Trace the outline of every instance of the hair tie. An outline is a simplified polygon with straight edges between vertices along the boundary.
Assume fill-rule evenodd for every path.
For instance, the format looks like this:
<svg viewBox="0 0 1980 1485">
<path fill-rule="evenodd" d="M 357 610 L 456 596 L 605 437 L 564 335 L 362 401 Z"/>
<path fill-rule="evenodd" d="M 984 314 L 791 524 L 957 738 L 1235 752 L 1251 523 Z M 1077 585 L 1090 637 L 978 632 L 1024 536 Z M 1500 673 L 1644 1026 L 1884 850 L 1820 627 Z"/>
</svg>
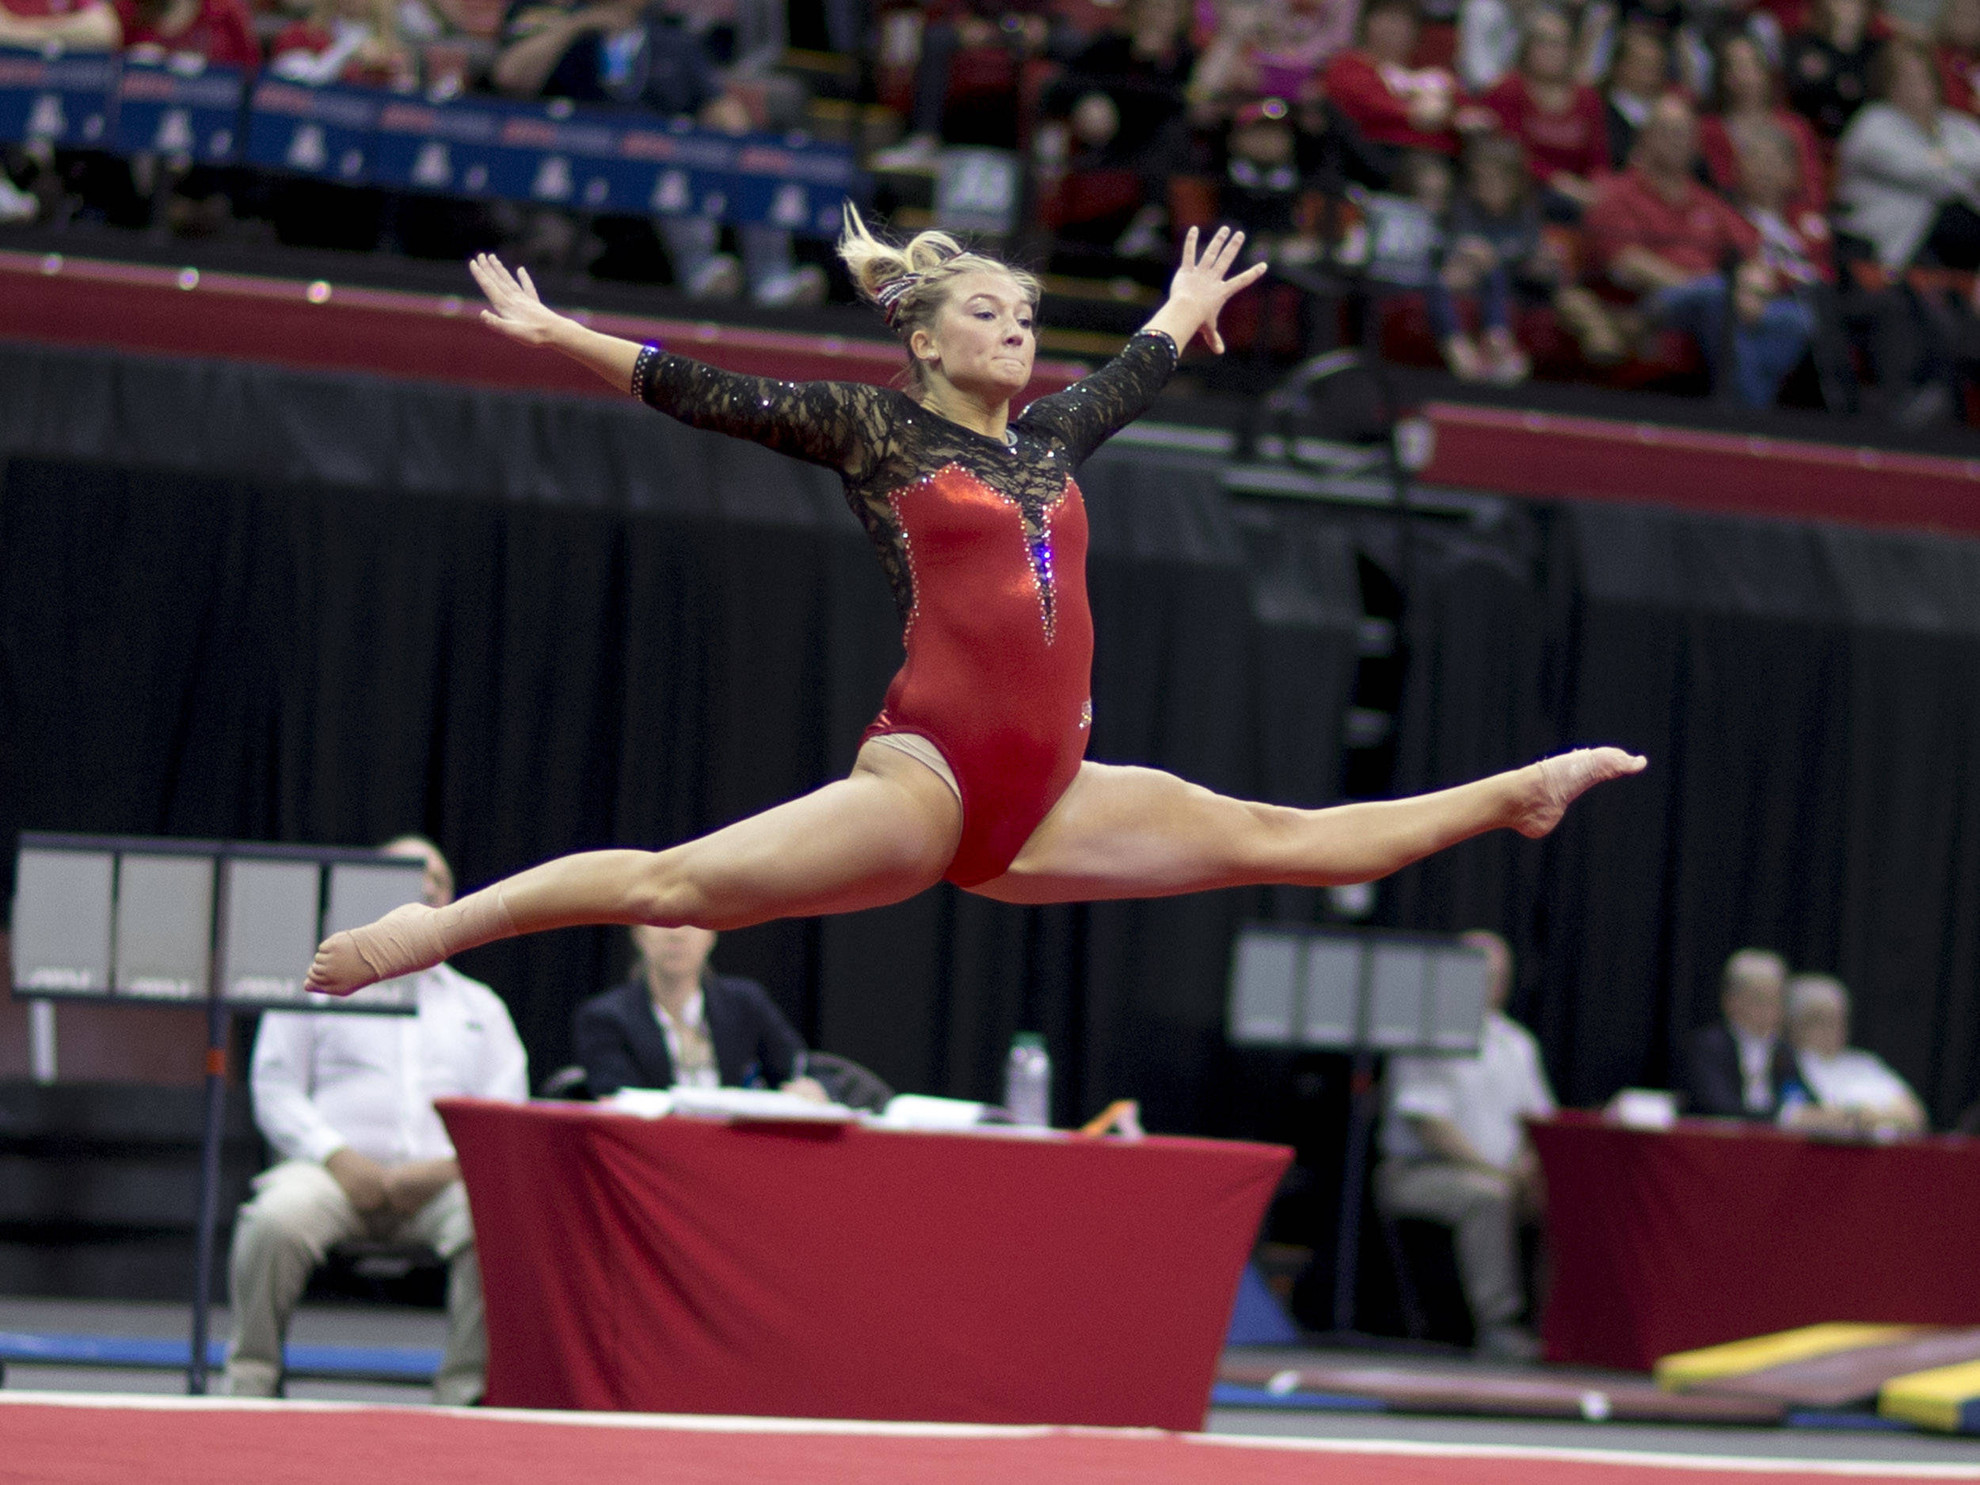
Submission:
<svg viewBox="0 0 1980 1485">
<path fill-rule="evenodd" d="M 873 297 L 889 327 L 893 326 L 900 301 L 922 280 L 923 275 L 911 272 L 883 282 L 873 292 Z"/>
</svg>

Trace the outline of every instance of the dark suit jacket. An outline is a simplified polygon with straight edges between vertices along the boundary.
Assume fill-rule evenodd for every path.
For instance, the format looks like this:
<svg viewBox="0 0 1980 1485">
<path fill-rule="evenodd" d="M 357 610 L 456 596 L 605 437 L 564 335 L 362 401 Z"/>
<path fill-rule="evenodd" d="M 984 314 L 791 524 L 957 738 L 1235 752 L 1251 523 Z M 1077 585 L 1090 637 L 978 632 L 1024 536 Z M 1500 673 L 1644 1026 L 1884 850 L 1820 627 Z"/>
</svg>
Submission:
<svg viewBox="0 0 1980 1485">
<path fill-rule="evenodd" d="M 1743 1100 L 1744 1081 L 1735 1039 L 1726 1024 L 1716 1023 L 1696 1030 L 1687 1041 L 1682 1090 L 1685 1096 L 1686 1112 L 1693 1115 L 1744 1118 L 1772 1118 L 1777 1114 L 1785 1086 L 1800 1077 L 1791 1051 L 1783 1038 L 1776 1041 L 1770 1070 L 1771 1100 L 1765 1112 L 1748 1111 Z"/>
<path fill-rule="evenodd" d="M 591 1095 L 602 1098 L 624 1087 L 667 1088 L 676 1080 L 671 1055 L 643 978 L 638 978 L 583 1002 L 576 1013 L 574 1036 L 576 1055 L 584 1067 Z M 745 978 L 718 976 L 709 971 L 703 978 L 704 1011 L 722 1084 L 739 1087 L 758 1080 L 776 1088 L 790 1078 L 803 1043 L 757 982 Z"/>
</svg>

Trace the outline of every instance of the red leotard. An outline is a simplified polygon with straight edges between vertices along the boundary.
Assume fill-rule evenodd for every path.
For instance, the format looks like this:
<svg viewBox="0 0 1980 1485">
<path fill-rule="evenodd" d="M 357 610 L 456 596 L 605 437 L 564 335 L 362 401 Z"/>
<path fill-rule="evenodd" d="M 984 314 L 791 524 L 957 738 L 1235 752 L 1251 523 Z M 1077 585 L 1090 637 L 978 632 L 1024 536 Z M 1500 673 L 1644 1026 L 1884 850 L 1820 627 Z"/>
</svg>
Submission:
<svg viewBox="0 0 1980 1485">
<path fill-rule="evenodd" d="M 1035 401 L 1014 421 L 1004 444 L 929 412 L 900 392 L 861 384 L 776 382 L 722 372 L 647 346 L 632 378 L 635 396 L 688 423 L 741 436 L 841 472 L 851 504 L 873 538 L 902 612 L 906 657 L 867 736 L 893 732 L 919 733 L 937 746 L 954 774 L 964 811 L 961 841 L 945 876 L 969 887 L 1001 875 L 1080 769 L 1091 723 L 1090 684 L 1093 632 L 1084 579 L 1088 524 L 1073 469 L 1107 437 L 1140 414 L 1174 369 L 1177 348 L 1165 335 L 1143 333 L 1107 366 L 1066 391 Z"/>
</svg>

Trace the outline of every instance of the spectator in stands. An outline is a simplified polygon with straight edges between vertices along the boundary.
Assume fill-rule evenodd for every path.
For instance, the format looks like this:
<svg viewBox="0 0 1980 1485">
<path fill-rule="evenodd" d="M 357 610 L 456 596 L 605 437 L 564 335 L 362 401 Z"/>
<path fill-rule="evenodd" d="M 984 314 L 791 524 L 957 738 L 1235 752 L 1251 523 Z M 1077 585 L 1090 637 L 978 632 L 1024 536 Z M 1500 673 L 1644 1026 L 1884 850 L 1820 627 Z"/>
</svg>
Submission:
<svg viewBox="0 0 1980 1485">
<path fill-rule="evenodd" d="M 270 47 L 270 72 L 289 80 L 316 86 L 335 82 L 408 91 L 419 85 L 418 59 L 400 36 L 397 0 L 319 0 L 307 18 L 292 23 L 279 33 Z"/>
<path fill-rule="evenodd" d="M 705 49 L 687 31 L 640 0 L 511 0 L 491 76 L 498 90 L 515 97 L 558 97 L 580 102 L 639 106 L 668 117 L 695 116 L 704 127 L 741 134 L 753 127 L 747 102 L 725 87 Z M 790 232 L 765 223 L 739 227 L 742 262 L 720 250 L 721 223 L 706 216 L 664 216 L 655 223 L 667 245 L 677 284 L 695 298 L 734 297 L 746 282 L 752 299 L 769 306 L 820 302 L 827 286 L 821 269 L 795 263 Z"/>
<path fill-rule="evenodd" d="M 1925 1111 L 1910 1086 L 1875 1053 L 1847 1046 L 1850 1006 L 1848 992 L 1839 980 L 1823 974 L 1796 974 L 1786 984 L 1786 1022 L 1803 1098 L 1791 1092 L 1779 1118 L 1787 1126 L 1854 1133 L 1921 1133 L 1926 1127 Z"/>
<path fill-rule="evenodd" d="M 1460 0 L 1455 66 L 1460 84 L 1475 95 L 1484 95 L 1515 69 L 1534 0 Z M 1570 71 L 1575 80 L 1587 81 L 1597 75 L 1596 59 L 1600 54 L 1615 12 L 1607 3 L 1585 4 L 1570 0 L 1560 7 L 1572 33 Z"/>
<path fill-rule="evenodd" d="M 1892 283 L 1873 297 L 1874 410 L 1912 430 L 1948 419 L 1959 406 L 1960 365 L 1977 333 L 1973 307 L 1960 285 L 1906 272 L 1912 268 L 1970 271 L 1980 266 L 1980 123 L 1939 103 L 1939 72 L 1924 49 L 1907 42 L 1891 42 L 1880 57 L 1874 76 L 1876 99 L 1857 114 L 1839 147 L 1837 174 L 1838 227 L 1869 250 Z"/>
<path fill-rule="evenodd" d="M 1322 67 L 1354 40 L 1358 0 L 1278 0 L 1274 3 L 1251 3 L 1226 7 L 1212 43 L 1205 50 L 1191 81 L 1192 96 L 1256 100 L 1270 96 L 1293 101 L 1303 96 Z"/>
<path fill-rule="evenodd" d="M 629 930 L 639 959 L 629 981 L 584 1002 L 576 1013 L 573 1042 L 593 1097 L 606 1097 L 624 1087 L 659 1088 L 769 1085 L 823 1100 L 823 1089 L 802 1074 L 804 1044 L 757 981 L 715 974 L 707 965 L 717 934 L 702 928 L 635 926 Z"/>
<path fill-rule="evenodd" d="M 1609 168 L 1607 131 L 1601 96 L 1575 78 L 1572 29 L 1564 12 L 1546 7 L 1529 13 L 1516 67 L 1482 99 L 1502 130 L 1522 145 L 1532 172 L 1543 188 L 1542 210 L 1552 220 L 1577 221 Z"/>
<path fill-rule="evenodd" d="M 1781 1038 L 1786 967 L 1779 954 L 1748 947 L 1730 956 L 1722 973 L 1721 1022 L 1696 1030 L 1686 1043 L 1681 1090 L 1690 1115 L 1771 1120 L 1778 1114 L 1783 1094 L 1796 1074 L 1791 1050 Z"/>
<path fill-rule="evenodd" d="M 1876 100 L 1855 116 L 1838 149 L 1837 190 L 1841 227 L 1869 241 L 1884 268 L 1894 271 L 1916 264 L 1964 270 L 1980 268 L 1980 122 L 1944 106 L 1939 96 L 1939 74 L 1933 59 L 1921 46 L 1893 41 L 1878 62 Z"/>
<path fill-rule="evenodd" d="M 1297 232 L 1302 181 L 1297 158 L 1297 137 L 1290 110 L 1282 99 L 1274 97 L 1243 106 L 1234 114 L 1225 139 L 1226 170 L 1220 197 L 1221 213 L 1246 231 L 1251 251 L 1268 256 L 1288 238 Z"/>
<path fill-rule="evenodd" d="M 1344 263 L 1362 266 L 1378 298 L 1386 294 L 1427 293 L 1434 286 L 1446 245 L 1446 228 L 1452 193 L 1451 163 L 1440 155 L 1408 150 L 1396 161 L 1388 191 L 1370 193 L 1361 199 L 1363 221 L 1345 238 L 1339 255 Z"/>
<path fill-rule="evenodd" d="M 1837 140 L 1868 95 L 1870 67 L 1877 43 L 1871 29 L 1870 0 L 1813 0 L 1807 28 L 1790 38 L 1783 53 L 1789 104 L 1809 121 L 1825 140 Z"/>
<path fill-rule="evenodd" d="M 1458 150 L 1456 82 L 1451 73 L 1439 67 L 1413 69 L 1410 65 L 1417 42 L 1419 25 L 1416 0 L 1368 0 L 1362 12 L 1360 44 L 1336 55 L 1327 65 L 1322 80 L 1325 94 L 1359 129 L 1371 146 L 1394 157 L 1407 149 L 1455 157 Z"/>
<path fill-rule="evenodd" d="M 107 0 L 0 0 L 0 47 L 39 48 L 55 44 L 72 51 L 106 51 L 120 46 L 121 30 L 117 14 Z M 19 152 L 9 150 L 0 174 L 0 224 L 32 221 L 42 208 L 37 192 L 60 195 L 59 180 L 48 152 L 39 149 Z M 35 189 L 24 189 L 21 181 Z"/>
<path fill-rule="evenodd" d="M 1943 106 L 1968 114 L 1980 113 L 1980 0 L 1944 0 L 1936 28 L 1936 57 L 1940 75 Z"/>
<path fill-rule="evenodd" d="M 261 51 L 254 34 L 252 19 L 243 0 L 115 0 L 124 50 L 142 56 L 193 55 L 208 63 L 253 70 L 261 64 Z"/>
<path fill-rule="evenodd" d="M 1797 190 L 1794 200 L 1796 213 L 1825 211 L 1828 203 L 1827 177 L 1819 143 L 1809 122 L 1781 102 L 1780 83 L 1758 44 L 1742 32 L 1723 35 L 1714 51 L 1713 86 L 1709 108 L 1700 121 L 1700 152 L 1714 186 L 1728 194 L 1734 191 L 1739 177 L 1740 140 L 1763 131 L 1784 135 L 1795 149 Z"/>
<path fill-rule="evenodd" d="M 1459 190 L 1450 215 L 1447 249 L 1426 297 L 1432 327 L 1449 368 L 1460 378 L 1509 384 L 1524 380 L 1531 364 L 1514 337 L 1512 322 L 1515 279 L 1552 278 L 1540 235 L 1540 220 L 1522 147 L 1516 139 L 1495 135 L 1474 139 L 1465 150 Z M 1476 340 L 1466 333 L 1457 311 L 1456 295 L 1476 295 L 1480 331 Z"/>
<path fill-rule="evenodd" d="M 1532 1333 L 1518 1322 L 1527 1305 L 1521 1273 L 1519 1232 L 1522 1222 L 1536 1222 L 1545 1207 L 1545 1194 L 1538 1163 L 1524 1129 L 1524 1119 L 1551 1115 L 1556 1107 L 1533 1036 L 1504 1014 L 1513 968 L 1510 951 L 1496 935 L 1475 931 L 1464 940 L 1490 956 L 1487 1007 L 1478 1053 L 1463 1057 L 1396 1057 L 1387 1072 L 1387 1113 L 1381 1135 L 1383 1159 L 1376 1172 L 1376 1198 L 1389 1216 L 1430 1220 L 1453 1227 L 1460 1273 L 1480 1352 L 1509 1359 L 1533 1359 L 1539 1351 Z"/>
<path fill-rule="evenodd" d="M 1017 141 L 1018 101 L 1023 64 L 1046 54 L 1054 35 L 1047 0 L 936 0 L 924 7 L 915 71 L 909 135 L 901 144 L 875 154 L 871 163 L 878 170 L 922 169 L 932 165 L 943 141 L 1011 148 Z"/>
<path fill-rule="evenodd" d="M 789 8 L 784 0 L 660 0 L 664 12 L 677 18 L 731 79 L 765 77 L 782 62 L 789 42 Z"/>
<path fill-rule="evenodd" d="M 1688 101 L 1674 94 L 1659 99 L 1637 140 L 1630 168 L 1604 182 L 1584 222 L 1590 257 L 1611 284 L 1632 295 L 1652 323 L 1683 330 L 1695 338 L 1717 378 L 1730 378 L 1730 390 L 1746 407 L 1771 407 L 1782 383 L 1804 355 L 1813 331 L 1812 311 L 1782 286 L 1757 252 L 1758 241 L 1751 224 L 1697 180 L 1696 120 Z M 1731 341 L 1731 365 L 1720 365 L 1725 338 Z"/>
<path fill-rule="evenodd" d="M 1058 246 L 1079 254 L 1101 249 L 1111 255 L 1167 261 L 1169 246 L 1166 203 L 1168 177 L 1187 166 L 1193 153 L 1185 109 L 1186 90 L 1194 63 L 1182 0 L 1134 0 L 1069 59 L 1062 77 L 1048 90 L 1034 148 L 1040 176 L 1040 213 L 1057 234 Z"/>
<path fill-rule="evenodd" d="M 1619 170 L 1627 166 L 1637 136 L 1658 98 L 1671 88 L 1669 42 L 1662 28 L 1642 22 L 1620 27 L 1610 70 L 1602 88 L 1611 168 Z"/>
<path fill-rule="evenodd" d="M 115 0 L 125 56 L 152 62 L 197 58 L 202 63 L 253 71 L 261 65 L 261 50 L 244 0 Z M 238 173 L 205 166 L 191 166 L 147 150 L 123 162 L 99 161 L 90 173 L 97 201 L 106 189 L 113 196 L 120 194 L 118 176 L 128 172 L 132 200 L 161 200 L 166 224 L 181 234 L 201 234 L 219 229 L 233 214 L 227 185 Z"/>
<path fill-rule="evenodd" d="M 1833 238 L 1825 215 L 1808 204 L 1798 176 L 1804 162 L 1800 143 L 1780 129 L 1764 123 L 1740 132 L 1733 200 L 1759 237 L 1759 255 L 1780 283 L 1799 293 L 1834 283 Z"/>
<path fill-rule="evenodd" d="M 482 1292 L 469 1209 L 454 1152 L 432 1101 L 450 1095 L 521 1101 L 527 1096 L 526 1057 L 503 1003 L 490 989 L 443 964 L 416 976 L 417 1016 L 276 1012 L 263 1016 L 252 1061 L 251 1088 L 256 1122 L 281 1162 L 259 1176 L 235 1226 L 231 1259 L 232 1336 L 226 1371 L 227 1390 L 235 1396 L 272 1396 L 280 1392 L 286 1325 L 310 1275 L 334 1244 L 362 1237 L 429 1244 L 448 1262 L 448 1339 L 433 1391 L 439 1404 L 470 1405 L 481 1396 L 487 1363 Z M 453 898 L 452 871 L 432 843 L 410 836 L 387 845 L 387 853 L 425 862 L 425 901 L 439 907 Z"/>
<path fill-rule="evenodd" d="M 71 51 L 111 51 L 121 45 L 121 29 L 115 9 L 105 0 L 0 0 L 0 46 L 39 48 L 53 43 Z"/>
</svg>

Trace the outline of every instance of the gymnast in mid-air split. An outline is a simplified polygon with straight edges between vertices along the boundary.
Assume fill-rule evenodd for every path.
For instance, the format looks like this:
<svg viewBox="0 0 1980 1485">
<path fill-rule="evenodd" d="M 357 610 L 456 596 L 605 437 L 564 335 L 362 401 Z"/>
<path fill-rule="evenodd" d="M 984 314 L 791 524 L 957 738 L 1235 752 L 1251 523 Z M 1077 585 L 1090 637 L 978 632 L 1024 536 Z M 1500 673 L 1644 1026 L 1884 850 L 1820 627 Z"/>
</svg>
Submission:
<svg viewBox="0 0 1980 1485">
<path fill-rule="evenodd" d="M 1087 522 L 1074 470 L 1106 439 L 1146 410 L 1196 336 L 1220 354 L 1219 310 L 1265 268 L 1230 274 L 1244 237 L 1221 228 L 1201 250 L 1191 229 L 1167 300 L 1113 361 L 1068 389 L 1009 410 L 1032 376 L 1039 286 L 1031 276 L 931 231 L 898 246 L 876 238 L 849 205 L 838 249 L 855 283 L 906 344 L 906 391 L 852 383 L 794 383 L 740 375 L 594 331 L 542 304 L 529 277 L 484 254 L 469 265 L 489 304 L 482 320 L 511 339 L 563 352 L 667 415 L 836 470 L 875 546 L 903 618 L 905 658 L 846 778 L 709 834 L 662 850 L 593 850 L 539 864 L 438 909 L 413 904 L 323 942 L 307 976 L 310 989 L 342 995 L 496 939 L 574 925 L 637 924 L 733 929 L 781 918 L 847 912 L 896 903 L 942 881 L 1016 905 L 1150 897 L 1253 884 L 1331 886 L 1375 880 L 1457 842 L 1502 827 L 1542 837 L 1590 786 L 1643 769 L 1645 760 L 1615 747 L 1578 750 L 1456 787 L 1407 798 L 1308 810 L 1232 799 L 1154 769 L 1087 762 L 1093 633 L 1085 579 Z"/>
</svg>

